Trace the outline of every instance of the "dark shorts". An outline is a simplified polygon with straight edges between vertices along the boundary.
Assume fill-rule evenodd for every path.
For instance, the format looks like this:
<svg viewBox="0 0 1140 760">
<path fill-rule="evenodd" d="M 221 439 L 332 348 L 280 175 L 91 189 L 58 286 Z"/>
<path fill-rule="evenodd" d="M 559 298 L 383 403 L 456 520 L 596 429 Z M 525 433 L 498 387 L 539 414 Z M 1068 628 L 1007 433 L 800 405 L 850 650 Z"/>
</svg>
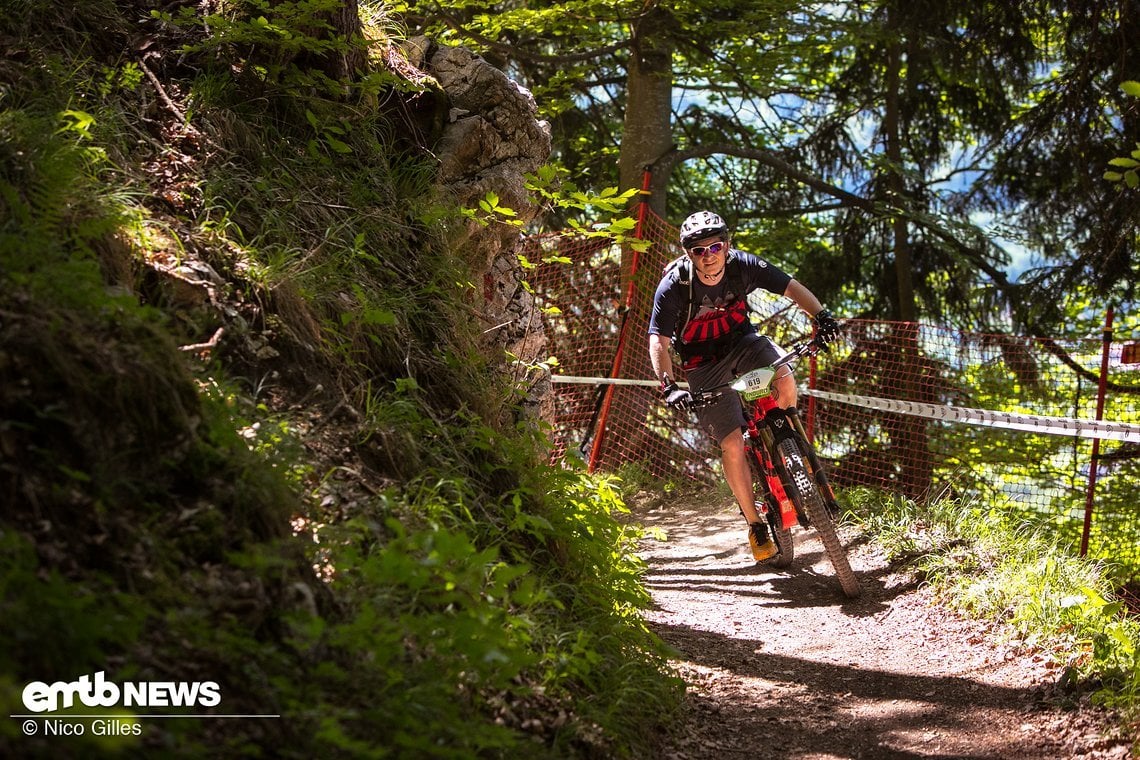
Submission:
<svg viewBox="0 0 1140 760">
<path fill-rule="evenodd" d="M 750 370 L 768 366 L 786 353 L 765 336 L 754 334 L 747 336 L 723 358 L 715 362 L 690 369 L 685 374 L 691 390 L 714 387 L 731 381 Z M 728 389 L 713 404 L 695 410 L 699 425 L 718 445 L 728 435 L 746 424 L 739 395 Z"/>
</svg>

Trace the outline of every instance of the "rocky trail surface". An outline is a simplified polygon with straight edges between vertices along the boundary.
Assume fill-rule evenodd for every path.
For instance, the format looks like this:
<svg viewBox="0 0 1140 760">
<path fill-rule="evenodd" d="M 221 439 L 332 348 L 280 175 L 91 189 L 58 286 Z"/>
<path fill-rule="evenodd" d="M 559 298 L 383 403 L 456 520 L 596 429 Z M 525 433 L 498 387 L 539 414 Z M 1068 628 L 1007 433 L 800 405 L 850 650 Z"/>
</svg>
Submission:
<svg viewBox="0 0 1140 760">
<path fill-rule="evenodd" d="M 710 494 L 701 502 L 633 505 L 633 519 L 654 533 L 641 544 L 654 606 L 647 616 L 651 626 L 677 652 L 675 666 L 690 685 L 682 720 L 663 742 L 660 758 L 672 760 L 720 760 L 749 757 L 767 758 L 900 760 L 914 758 L 1121 759 L 1130 757 L 1133 738 L 1123 736 L 1110 716 L 1084 702 L 1062 707 L 1055 686 L 1061 672 L 1039 655 L 1020 648 L 992 624 L 964 619 L 943 607 L 909 573 L 892 568 L 873 545 L 852 543 L 853 533 L 843 534 L 864 592 L 858 600 L 845 599 L 814 532 L 796 529 L 796 560 L 787 572 L 756 565 L 746 547 L 744 526 L 734 506 Z"/>
</svg>

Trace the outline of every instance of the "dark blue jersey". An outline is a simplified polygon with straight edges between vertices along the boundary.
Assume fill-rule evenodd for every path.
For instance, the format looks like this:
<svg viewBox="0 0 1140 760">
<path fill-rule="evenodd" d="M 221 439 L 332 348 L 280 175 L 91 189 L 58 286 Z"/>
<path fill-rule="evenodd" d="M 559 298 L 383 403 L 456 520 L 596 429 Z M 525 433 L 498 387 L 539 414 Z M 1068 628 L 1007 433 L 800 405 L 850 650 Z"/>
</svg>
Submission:
<svg viewBox="0 0 1140 760">
<path fill-rule="evenodd" d="M 668 267 L 655 293 L 648 333 L 670 338 L 687 368 L 722 357 L 743 335 L 757 332 L 749 317 L 747 295 L 759 288 L 782 296 L 792 278 L 785 272 L 754 255 L 731 249 L 726 259 L 725 274 L 715 286 L 705 286 L 692 274 L 693 264 L 686 259 L 680 259 Z"/>
</svg>

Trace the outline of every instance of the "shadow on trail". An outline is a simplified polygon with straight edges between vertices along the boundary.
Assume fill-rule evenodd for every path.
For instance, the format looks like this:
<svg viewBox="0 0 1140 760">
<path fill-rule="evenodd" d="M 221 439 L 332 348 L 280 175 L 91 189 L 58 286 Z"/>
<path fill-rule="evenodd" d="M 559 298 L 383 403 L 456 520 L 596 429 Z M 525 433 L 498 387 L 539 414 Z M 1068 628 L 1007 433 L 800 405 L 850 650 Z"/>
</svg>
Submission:
<svg viewBox="0 0 1140 760">
<path fill-rule="evenodd" d="M 699 593 L 722 594 L 727 593 L 739 597 L 757 600 L 761 606 L 786 609 L 816 607 L 838 607 L 848 614 L 857 615 L 874 614 L 885 608 L 880 603 L 868 607 L 863 599 L 849 600 L 844 596 L 834 575 L 816 572 L 812 567 L 793 567 L 785 571 L 773 570 L 764 567 L 727 566 L 713 569 L 684 568 L 651 570 L 646 573 L 645 584 L 649 590 L 672 590 Z"/>
<path fill-rule="evenodd" d="M 818 541 L 812 537 L 806 540 L 802 535 L 797 540 L 795 561 L 789 568 L 779 569 L 763 564 L 741 563 L 742 551 L 736 548 L 700 554 L 688 553 L 682 556 L 652 553 L 647 560 L 648 569 L 645 574 L 645 585 L 651 590 L 671 590 L 717 594 L 726 593 L 755 600 L 767 607 L 790 609 L 816 607 L 835 607 L 848 617 L 868 617 L 887 611 L 890 600 L 914 587 L 909 584 L 886 588 L 882 579 L 893 571 L 887 567 L 855 570 L 862 589 L 861 597 L 850 599 L 843 594 L 837 578 Z M 709 536 L 723 536 L 723 531 L 707 529 L 700 531 Z M 715 560 L 724 564 L 709 567 L 708 563 Z M 679 544 L 684 539 L 680 536 L 675 536 Z"/>
<path fill-rule="evenodd" d="M 653 626 L 662 639 L 681 652 L 691 662 L 729 670 L 739 675 L 798 685 L 817 694 L 829 694 L 837 698 L 853 696 L 863 699 L 908 700 L 959 705 L 962 699 L 950 699 L 953 691 L 969 693 L 971 703 L 981 706 L 1004 707 L 1039 696 L 1039 688 L 1022 689 L 990 686 L 962 676 L 932 676 L 899 674 L 851 665 L 822 662 L 759 651 L 763 643 L 760 639 L 734 637 L 684 626 L 660 623 Z"/>
<path fill-rule="evenodd" d="M 763 651 L 763 642 L 757 639 L 743 639 L 677 625 L 658 623 L 650 627 L 687 661 L 704 667 L 725 670 L 747 679 L 758 679 L 758 698 L 743 703 L 726 703 L 713 696 L 697 695 L 692 708 L 725 726 L 745 756 L 744 747 L 763 747 L 767 754 L 812 754 L 841 758 L 907 759 L 1048 758 L 1058 749 L 1048 737 L 1012 733 L 1001 739 L 1003 746 L 961 750 L 960 739 L 969 737 L 977 720 L 973 708 L 997 709 L 1019 714 L 1033 708 L 1040 696 L 1039 690 L 998 687 L 957 676 L 908 675 L 850 665 L 820 662 Z M 913 745 L 917 734 L 930 738 L 922 751 L 899 750 L 889 744 Z M 950 735 L 959 738 L 958 747 L 946 737 Z M 708 688 L 715 693 L 715 677 Z"/>
</svg>

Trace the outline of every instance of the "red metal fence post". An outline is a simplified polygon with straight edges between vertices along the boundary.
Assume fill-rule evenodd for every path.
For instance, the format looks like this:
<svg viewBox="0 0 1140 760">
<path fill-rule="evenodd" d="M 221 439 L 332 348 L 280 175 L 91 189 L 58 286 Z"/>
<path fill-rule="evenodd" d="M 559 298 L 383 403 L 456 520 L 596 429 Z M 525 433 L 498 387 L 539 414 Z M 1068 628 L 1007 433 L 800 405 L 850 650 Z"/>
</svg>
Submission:
<svg viewBox="0 0 1140 760">
<path fill-rule="evenodd" d="M 614 358 L 609 378 L 617 378 L 621 367 L 629 322 L 628 318 L 631 310 L 635 293 L 635 279 L 639 263 L 639 251 L 635 248 L 632 252 L 628 282 L 622 308 L 623 314 Z M 600 458 L 615 386 L 611 382 L 606 389 L 588 462 L 588 472 L 594 472 Z M 643 239 L 645 218 L 648 210 L 648 202 L 651 172 L 648 167 L 644 170 L 637 221 L 633 237 L 639 240 Z"/>
<path fill-rule="evenodd" d="M 1087 555 L 1094 503 L 1094 495 L 1099 466 L 1100 438 L 1094 438 L 1090 463 L 1089 479 L 1086 500 L 1083 527 L 1079 553 L 1082 557 Z M 1111 342 L 1112 342 L 1114 313 L 1111 305 L 1107 310 L 1104 332 L 1096 411 L 1096 419 L 1099 423 L 1103 418 Z"/>
</svg>

